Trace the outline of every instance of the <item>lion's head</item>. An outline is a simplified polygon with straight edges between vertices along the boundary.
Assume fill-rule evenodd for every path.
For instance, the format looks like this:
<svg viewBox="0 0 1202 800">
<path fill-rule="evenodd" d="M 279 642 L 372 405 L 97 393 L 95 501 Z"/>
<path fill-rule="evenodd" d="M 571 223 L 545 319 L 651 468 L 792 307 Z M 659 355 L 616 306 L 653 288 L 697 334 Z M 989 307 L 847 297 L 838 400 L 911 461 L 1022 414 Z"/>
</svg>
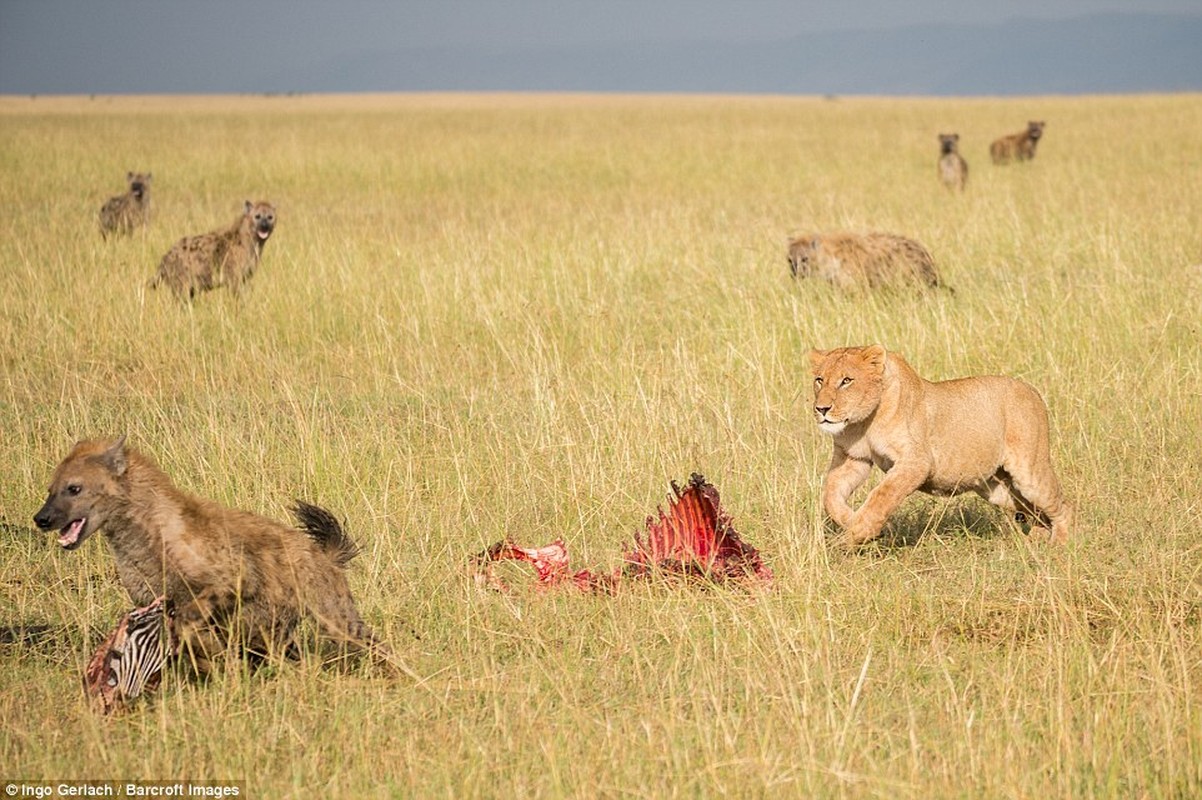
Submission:
<svg viewBox="0 0 1202 800">
<path fill-rule="evenodd" d="M 815 394 L 814 410 L 820 430 L 830 435 L 837 435 L 848 426 L 868 419 L 878 407 L 883 391 L 886 350 L 880 344 L 862 347 L 848 347 L 826 351 L 814 350 L 810 352 Z"/>
</svg>

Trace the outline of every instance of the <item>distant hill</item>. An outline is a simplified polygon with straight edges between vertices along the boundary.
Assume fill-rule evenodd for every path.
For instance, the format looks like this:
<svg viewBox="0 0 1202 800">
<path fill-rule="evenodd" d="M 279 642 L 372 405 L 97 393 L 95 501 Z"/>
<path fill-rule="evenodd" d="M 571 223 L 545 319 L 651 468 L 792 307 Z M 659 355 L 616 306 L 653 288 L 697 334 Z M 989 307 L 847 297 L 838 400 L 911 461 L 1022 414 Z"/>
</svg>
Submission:
<svg viewBox="0 0 1202 800">
<path fill-rule="evenodd" d="M 331 62 L 293 68 L 273 91 L 370 91 L 481 90 L 932 95 L 1002 95 L 1202 91 L 1202 17 L 1141 14 L 1098 14 L 1063 20 L 1016 19 L 992 26 L 926 25 L 888 30 L 853 30 L 797 35 L 760 43 L 676 42 L 601 45 L 579 48 L 482 49 L 478 47 L 431 47 L 361 53 Z"/>
</svg>

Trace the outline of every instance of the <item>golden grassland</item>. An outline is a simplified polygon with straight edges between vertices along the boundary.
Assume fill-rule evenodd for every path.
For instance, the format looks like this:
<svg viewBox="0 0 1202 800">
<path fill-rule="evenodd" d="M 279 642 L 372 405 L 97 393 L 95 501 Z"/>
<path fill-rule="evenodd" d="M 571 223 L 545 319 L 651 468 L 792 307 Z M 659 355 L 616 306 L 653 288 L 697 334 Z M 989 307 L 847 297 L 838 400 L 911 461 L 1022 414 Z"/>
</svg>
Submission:
<svg viewBox="0 0 1202 800">
<path fill-rule="evenodd" d="M 0 643 L 0 763 L 6 778 L 242 781 L 252 796 L 620 797 L 624 796 L 943 797 L 1185 797 L 1202 795 L 1202 271 L 1202 96 L 904 99 L 410 95 L 402 97 L 0 98 L 0 360 L 0 627 L 43 626 L 43 635 Z M 112 721 L 93 716 L 78 689 L 85 656 L 128 606 L 101 538 L 70 554 L 31 528 L 53 467 L 77 438 L 124 433 L 188 490 L 279 518 L 295 496 L 333 508 L 362 547 L 351 577 L 362 611 L 421 680 L 380 678 L 367 668 L 323 669 L 313 657 L 248 673 L 235 661 L 202 685 L 170 677 L 155 699 Z M 827 551 L 818 494 L 831 446 L 811 422 L 807 349 L 872 342 L 900 351 L 928 379 L 1005 372 L 1039 387 L 1053 417 L 1053 458 L 1078 511 L 1078 537 L 1063 549 L 1035 541 L 977 498 L 907 501 L 882 546 L 854 556 Z M 507 535 L 532 546 L 563 536 L 579 565 L 609 570 L 669 485 L 697 470 L 712 479 L 745 539 L 760 548 L 778 578 L 770 592 L 641 585 L 612 597 L 478 590 L 465 570 L 468 555 Z M 784 246 L 794 230 L 891 230 L 923 241 L 956 291 L 849 296 L 788 277 Z M 280 222 L 248 294 L 209 293 L 187 308 L 145 285 L 173 241 L 232 221 L 245 198 L 275 201 Z M 153 170 L 154 218 L 148 230 L 105 244 L 94 219 L 128 170 Z M 1034 118 L 1049 123 L 1034 162 L 1002 168 L 988 164 L 988 142 Z M 936 180 L 937 133 L 954 131 L 971 168 L 967 193 L 950 194 Z"/>
</svg>

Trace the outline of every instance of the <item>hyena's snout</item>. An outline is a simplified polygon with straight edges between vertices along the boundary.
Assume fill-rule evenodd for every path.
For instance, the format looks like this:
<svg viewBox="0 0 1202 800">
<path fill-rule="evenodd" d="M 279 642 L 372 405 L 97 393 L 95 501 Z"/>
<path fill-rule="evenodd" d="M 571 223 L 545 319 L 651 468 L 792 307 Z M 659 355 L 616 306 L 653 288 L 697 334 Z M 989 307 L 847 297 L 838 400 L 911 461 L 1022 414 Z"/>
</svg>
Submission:
<svg viewBox="0 0 1202 800">
<path fill-rule="evenodd" d="M 53 498 L 48 498 L 44 504 L 35 514 L 33 519 L 37 527 L 41 530 L 45 531 L 59 526 L 65 515 L 59 510 L 54 507 Z"/>
<path fill-rule="evenodd" d="M 274 227 L 274 219 L 269 217 L 264 217 L 257 220 L 256 227 L 257 234 L 260 239 L 265 240 L 272 234 Z"/>
<path fill-rule="evenodd" d="M 33 518 L 38 528 L 44 531 L 58 530 L 59 534 L 57 540 L 60 546 L 67 550 L 72 550 L 79 546 L 95 529 L 96 525 L 89 525 L 89 518 L 85 516 L 77 516 L 72 510 L 62 508 L 60 503 L 55 502 L 55 497 L 51 495 Z"/>
</svg>

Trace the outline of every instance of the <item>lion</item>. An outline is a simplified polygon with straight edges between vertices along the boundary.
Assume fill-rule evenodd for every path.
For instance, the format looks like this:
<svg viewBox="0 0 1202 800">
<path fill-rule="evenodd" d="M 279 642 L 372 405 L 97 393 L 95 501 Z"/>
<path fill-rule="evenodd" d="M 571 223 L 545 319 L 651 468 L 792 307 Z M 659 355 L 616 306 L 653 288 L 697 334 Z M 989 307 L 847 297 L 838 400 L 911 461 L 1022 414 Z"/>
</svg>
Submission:
<svg viewBox="0 0 1202 800">
<path fill-rule="evenodd" d="M 994 164 L 1006 164 L 1012 160 L 1025 161 L 1034 158 L 1037 145 L 1041 138 L 1046 122 L 1033 120 L 1028 122 L 1027 129 L 1018 133 L 1002 137 L 991 143 L 990 150 L 991 158 Z"/>
<path fill-rule="evenodd" d="M 837 232 L 821 234 L 806 234 L 791 240 L 788 250 L 788 261 L 793 278 L 816 276 L 846 290 L 915 283 L 929 287 L 940 287 L 942 283 L 932 257 L 925 247 L 916 241 L 896 234 L 880 232 L 858 233 Z"/>
<path fill-rule="evenodd" d="M 833 456 L 824 481 L 823 502 L 828 516 L 844 530 L 837 543 L 852 548 L 878 537 L 888 516 L 916 490 L 940 497 L 972 491 L 1030 523 L 1030 532 L 1063 544 L 1072 531 L 1073 509 L 1064 496 L 1050 459 L 1048 409 L 1037 391 L 1025 382 L 1004 376 L 980 376 L 932 383 L 919 376 L 900 354 L 888 353 L 882 345 L 810 351 L 818 428 L 833 438 Z M 868 478 L 874 464 L 886 474 L 857 510 L 850 507 L 849 498 Z"/>
</svg>

